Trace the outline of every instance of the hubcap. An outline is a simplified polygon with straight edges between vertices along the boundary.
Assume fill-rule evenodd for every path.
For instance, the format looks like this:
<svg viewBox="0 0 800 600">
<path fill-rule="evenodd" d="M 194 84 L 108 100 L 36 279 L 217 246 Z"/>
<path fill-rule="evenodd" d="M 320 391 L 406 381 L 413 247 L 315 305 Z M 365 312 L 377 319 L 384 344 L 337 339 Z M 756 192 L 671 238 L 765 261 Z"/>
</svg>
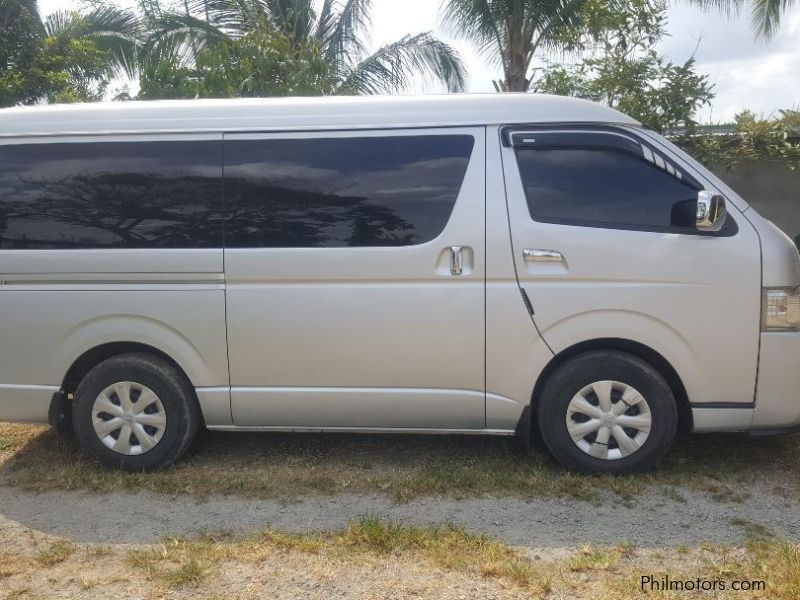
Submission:
<svg viewBox="0 0 800 600">
<path fill-rule="evenodd" d="M 567 408 L 566 423 L 568 432 L 574 443 L 584 452 L 596 458 L 607 460 L 616 460 L 630 455 L 638 451 L 648 438 L 652 423 L 650 408 L 644 397 L 633 387 L 617 381 L 599 381 L 586 386 L 573 397 Z"/>
<path fill-rule="evenodd" d="M 92 410 L 92 420 L 95 432 L 104 445 L 116 452 L 125 455 L 139 455 L 147 452 L 157 445 L 165 432 L 166 424 L 166 412 L 160 399 L 151 389 L 139 383 L 125 381 L 112 384 L 104 389 L 95 399 Z"/>
</svg>

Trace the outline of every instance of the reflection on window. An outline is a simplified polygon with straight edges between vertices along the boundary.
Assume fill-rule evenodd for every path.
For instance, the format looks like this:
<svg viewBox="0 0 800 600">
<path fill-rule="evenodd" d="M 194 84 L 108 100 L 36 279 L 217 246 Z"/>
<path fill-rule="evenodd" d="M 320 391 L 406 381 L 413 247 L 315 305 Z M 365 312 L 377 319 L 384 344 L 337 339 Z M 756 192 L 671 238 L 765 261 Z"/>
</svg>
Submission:
<svg viewBox="0 0 800 600">
<path fill-rule="evenodd" d="M 654 163 L 626 152 L 595 149 L 538 149 L 519 147 L 516 153 L 529 210 L 533 219 L 543 222 L 586 224 L 604 224 L 657 229 L 694 227 L 697 189 L 676 173 Z"/>
<path fill-rule="evenodd" d="M 400 246 L 424 243 L 439 235 L 449 219 L 467 168 L 474 138 L 465 134 L 379 137 L 225 141 L 225 193 L 226 207 L 225 242 L 227 247 L 309 247 Z"/>
<path fill-rule="evenodd" d="M 116 142 L 37 144 L 0 146 L 0 248 L 13 249 L 126 248 L 197 248 L 220 247 L 222 211 L 221 180 L 221 142 Z"/>
</svg>

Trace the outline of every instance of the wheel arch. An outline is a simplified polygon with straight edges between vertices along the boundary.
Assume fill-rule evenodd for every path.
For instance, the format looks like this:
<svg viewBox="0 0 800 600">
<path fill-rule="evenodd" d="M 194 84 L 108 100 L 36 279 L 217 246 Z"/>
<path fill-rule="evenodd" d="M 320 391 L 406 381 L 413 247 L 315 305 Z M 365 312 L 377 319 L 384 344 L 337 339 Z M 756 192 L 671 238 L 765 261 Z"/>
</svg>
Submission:
<svg viewBox="0 0 800 600">
<path fill-rule="evenodd" d="M 92 368 L 108 359 L 122 354 L 139 353 L 155 356 L 174 367 L 188 382 L 194 396 L 195 402 L 199 402 L 195 389 L 185 369 L 175 360 L 165 352 L 153 346 L 138 342 L 121 341 L 100 344 L 85 351 L 72 362 L 63 377 L 59 391 L 53 395 L 48 413 L 48 422 L 61 434 L 68 434 L 72 432 L 71 406 L 75 392 L 81 381 Z M 203 419 L 201 410 L 201 420 Z"/>
<path fill-rule="evenodd" d="M 678 412 L 678 427 L 681 432 L 692 431 L 692 415 L 688 395 L 685 387 L 678 373 L 668 360 L 657 351 L 642 343 L 622 338 L 598 338 L 577 343 L 561 351 L 552 358 L 539 375 L 532 392 L 528 414 L 530 432 L 536 442 L 540 442 L 537 419 L 536 420 L 537 401 L 549 377 L 556 369 L 569 360 L 579 355 L 587 352 L 605 350 L 614 350 L 628 353 L 645 361 L 658 371 L 668 384 L 676 401 Z"/>
<path fill-rule="evenodd" d="M 87 350 L 74 360 L 65 374 L 61 384 L 61 391 L 66 394 L 74 394 L 79 383 L 92 368 L 103 361 L 121 354 L 136 353 L 141 353 L 153 355 L 167 362 L 181 372 L 188 382 L 192 385 L 191 379 L 179 363 L 163 351 L 153 346 L 138 342 L 121 341 L 101 344 Z"/>
</svg>

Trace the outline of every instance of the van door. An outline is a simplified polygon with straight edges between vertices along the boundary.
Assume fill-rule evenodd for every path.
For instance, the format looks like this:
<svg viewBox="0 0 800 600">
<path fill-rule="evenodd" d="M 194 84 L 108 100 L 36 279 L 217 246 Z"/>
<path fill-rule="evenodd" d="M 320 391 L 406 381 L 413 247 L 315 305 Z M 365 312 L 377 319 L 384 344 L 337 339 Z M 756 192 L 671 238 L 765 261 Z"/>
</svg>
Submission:
<svg viewBox="0 0 800 600">
<path fill-rule="evenodd" d="M 520 285 L 530 298 L 539 332 L 556 354 L 578 343 L 612 338 L 635 342 L 658 352 L 676 369 L 691 402 L 714 406 L 752 407 L 757 362 L 760 310 L 760 253 L 756 232 L 731 202 L 726 226 L 719 233 L 700 233 L 694 225 L 698 189 L 714 189 L 709 182 L 628 129 L 595 127 L 526 128 L 505 130 L 502 149 L 514 256 Z"/>
<path fill-rule="evenodd" d="M 285 429 L 354 428 L 481 429 L 485 424 L 484 347 L 484 130 L 480 127 L 439 130 L 257 134 L 226 134 L 224 167 L 226 207 L 225 258 L 228 335 L 234 425 Z"/>
</svg>

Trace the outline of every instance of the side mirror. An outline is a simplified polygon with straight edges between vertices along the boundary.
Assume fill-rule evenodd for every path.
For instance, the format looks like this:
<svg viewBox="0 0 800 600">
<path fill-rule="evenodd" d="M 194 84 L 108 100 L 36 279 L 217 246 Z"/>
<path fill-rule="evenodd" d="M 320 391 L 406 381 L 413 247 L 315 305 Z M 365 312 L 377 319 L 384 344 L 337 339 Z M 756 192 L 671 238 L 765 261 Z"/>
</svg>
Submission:
<svg viewBox="0 0 800 600">
<path fill-rule="evenodd" d="M 716 232 L 720 231 L 725 223 L 727 214 L 725 200 L 721 195 L 705 190 L 698 191 L 696 214 L 696 226 L 697 230 L 707 232 Z"/>
</svg>

